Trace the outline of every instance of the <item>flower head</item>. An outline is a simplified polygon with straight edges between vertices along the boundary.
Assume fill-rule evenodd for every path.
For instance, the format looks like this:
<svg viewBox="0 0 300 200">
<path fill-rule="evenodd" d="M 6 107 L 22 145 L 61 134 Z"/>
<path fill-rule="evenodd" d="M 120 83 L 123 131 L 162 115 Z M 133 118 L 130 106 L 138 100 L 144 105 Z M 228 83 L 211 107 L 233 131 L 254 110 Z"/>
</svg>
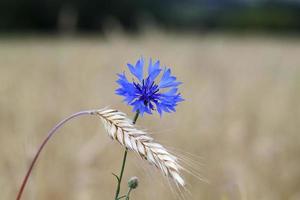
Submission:
<svg viewBox="0 0 300 200">
<path fill-rule="evenodd" d="M 168 68 L 161 69 L 159 61 L 153 62 L 151 58 L 149 61 L 148 70 L 148 75 L 144 78 L 144 60 L 145 59 L 141 58 L 136 62 L 135 66 L 129 63 L 127 65 L 131 73 L 134 77 L 130 83 L 124 73 L 122 74 L 118 74 L 119 80 L 118 78 L 117 83 L 121 86 L 116 90 L 116 94 L 124 97 L 124 101 L 129 105 L 133 106 L 133 111 L 139 111 L 142 116 L 145 112 L 152 115 L 152 111 L 157 110 L 160 115 L 164 112 L 176 112 L 175 108 L 179 102 L 183 101 L 183 99 L 178 91 L 178 86 L 182 83 L 177 81 L 175 76 L 171 76 L 171 70 Z M 159 81 L 156 80 L 161 73 L 162 75 Z"/>
<path fill-rule="evenodd" d="M 137 177 L 131 177 L 128 181 L 128 187 L 132 189 L 136 189 L 138 186 L 139 181 Z"/>
</svg>

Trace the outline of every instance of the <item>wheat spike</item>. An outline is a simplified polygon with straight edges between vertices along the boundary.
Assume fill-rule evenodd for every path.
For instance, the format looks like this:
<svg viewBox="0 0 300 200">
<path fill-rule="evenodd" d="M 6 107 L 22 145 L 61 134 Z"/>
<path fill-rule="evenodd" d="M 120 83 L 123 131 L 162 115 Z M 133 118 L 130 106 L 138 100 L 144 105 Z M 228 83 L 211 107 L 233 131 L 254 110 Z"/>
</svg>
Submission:
<svg viewBox="0 0 300 200">
<path fill-rule="evenodd" d="M 154 140 L 149 134 L 144 131 L 137 129 L 134 125 L 131 120 L 127 118 L 126 114 L 117 110 L 111 109 L 100 109 L 102 110 L 97 110 L 91 113 L 100 117 L 109 135 L 112 139 L 117 141 L 123 146 L 130 150 L 135 152 L 143 159 L 147 160 L 151 164 L 158 168 L 165 176 L 171 178 L 177 186 L 185 187 L 185 182 L 180 173 L 180 170 L 183 169 L 178 160 L 176 156 L 172 155 L 167 149 L 160 144 L 154 141 Z"/>
</svg>

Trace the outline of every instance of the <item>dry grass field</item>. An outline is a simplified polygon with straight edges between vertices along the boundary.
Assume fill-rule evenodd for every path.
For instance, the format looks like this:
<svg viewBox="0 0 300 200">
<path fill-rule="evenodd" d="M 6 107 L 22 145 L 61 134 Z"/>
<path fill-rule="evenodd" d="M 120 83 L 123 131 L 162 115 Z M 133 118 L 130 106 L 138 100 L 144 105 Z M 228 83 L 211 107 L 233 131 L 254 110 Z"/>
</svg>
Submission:
<svg viewBox="0 0 300 200">
<path fill-rule="evenodd" d="M 0 200 L 14 199 L 20 183 L 37 148 L 46 134 L 59 120 L 79 110 L 110 106 L 121 110 L 133 116 L 129 107 L 123 104 L 119 96 L 114 95 L 116 74 L 125 70 L 126 62 L 133 62 L 141 56 L 159 58 L 163 64 L 172 67 L 174 74 L 184 83 L 181 87 L 181 92 L 186 101 L 180 104 L 176 113 L 164 115 L 161 119 L 158 115 L 141 117 L 137 124 L 152 133 L 157 140 L 178 150 L 200 156 L 196 159 L 204 165 L 198 166 L 203 176 L 208 179 L 209 183 L 202 182 L 191 176 L 186 176 L 194 200 L 300 200 L 300 39 L 286 37 L 256 36 L 173 34 L 153 32 L 137 36 L 127 36 L 115 34 L 104 37 L 42 37 L 0 38 Z M 91 115 L 70 122 L 51 140 L 39 159 L 22 199 L 39 200 L 69 199 L 78 200 L 113 199 L 116 183 L 111 173 L 119 171 L 123 150 L 119 145 L 108 138 L 99 120 Z M 175 199 L 170 190 L 157 171 L 153 170 L 130 152 L 122 188 L 124 194 L 127 180 L 136 174 L 140 179 L 140 187 L 132 193 L 132 199 L 157 200 Z"/>
</svg>

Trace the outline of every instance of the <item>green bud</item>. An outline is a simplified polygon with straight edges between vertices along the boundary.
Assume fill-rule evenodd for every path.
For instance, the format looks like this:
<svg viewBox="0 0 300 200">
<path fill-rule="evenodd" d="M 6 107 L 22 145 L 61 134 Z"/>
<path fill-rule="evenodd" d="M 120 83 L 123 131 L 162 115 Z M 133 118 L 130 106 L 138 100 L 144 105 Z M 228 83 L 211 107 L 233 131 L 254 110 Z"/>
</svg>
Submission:
<svg viewBox="0 0 300 200">
<path fill-rule="evenodd" d="M 137 177 L 133 177 L 129 179 L 128 183 L 128 187 L 132 189 L 134 189 L 138 187 L 138 178 Z"/>
</svg>

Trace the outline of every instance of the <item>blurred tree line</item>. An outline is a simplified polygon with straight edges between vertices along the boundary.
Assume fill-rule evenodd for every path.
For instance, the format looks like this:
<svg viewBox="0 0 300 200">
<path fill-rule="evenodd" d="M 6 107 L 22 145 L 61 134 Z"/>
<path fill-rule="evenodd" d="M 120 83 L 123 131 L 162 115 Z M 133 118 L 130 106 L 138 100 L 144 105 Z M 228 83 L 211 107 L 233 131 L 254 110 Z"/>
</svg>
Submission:
<svg viewBox="0 0 300 200">
<path fill-rule="evenodd" d="M 226 29 L 247 30 L 251 29 L 300 31 L 300 2 L 295 0 L 235 0 L 128 0 L 0 0 L 0 31 L 4 32 L 11 31 L 58 31 L 62 30 L 85 31 L 101 31 L 112 24 L 116 24 L 126 30 L 131 31 L 136 31 L 145 24 L 152 23 L 165 28 L 178 29 L 210 30 L 221 29 Z"/>
</svg>

